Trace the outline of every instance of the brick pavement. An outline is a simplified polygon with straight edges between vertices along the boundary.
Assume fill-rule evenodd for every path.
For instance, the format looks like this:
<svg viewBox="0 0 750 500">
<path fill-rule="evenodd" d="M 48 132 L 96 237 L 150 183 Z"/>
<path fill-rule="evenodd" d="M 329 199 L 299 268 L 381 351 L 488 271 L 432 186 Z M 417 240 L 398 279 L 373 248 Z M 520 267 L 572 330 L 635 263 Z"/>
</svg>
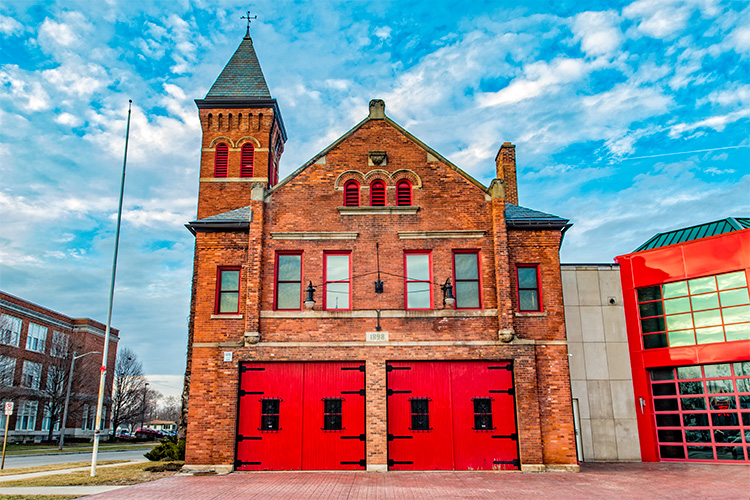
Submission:
<svg viewBox="0 0 750 500">
<path fill-rule="evenodd" d="M 742 465 L 687 464 L 681 463 L 598 463 L 582 465 L 582 473 L 458 472 L 400 472 L 378 473 L 350 472 L 303 472 L 235 473 L 225 476 L 177 476 L 87 497 L 92 500 L 219 500 L 241 498 L 245 500 L 292 499 L 443 500 L 472 499 L 513 500 L 517 499 L 596 500 L 614 498 L 618 500 L 673 499 L 678 500 L 701 499 L 750 500 L 750 467 Z"/>
</svg>

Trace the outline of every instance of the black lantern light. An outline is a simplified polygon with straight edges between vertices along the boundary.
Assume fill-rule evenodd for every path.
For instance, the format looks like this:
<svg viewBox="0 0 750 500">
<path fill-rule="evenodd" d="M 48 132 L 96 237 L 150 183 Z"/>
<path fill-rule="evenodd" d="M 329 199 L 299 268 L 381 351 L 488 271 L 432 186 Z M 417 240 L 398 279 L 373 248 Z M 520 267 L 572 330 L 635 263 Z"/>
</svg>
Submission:
<svg viewBox="0 0 750 500">
<path fill-rule="evenodd" d="M 455 302 L 455 298 L 453 294 L 453 287 L 450 281 L 450 278 L 447 278 L 445 284 L 441 285 L 441 289 L 443 292 L 443 306 L 447 305 L 448 307 L 452 307 Z"/>
<path fill-rule="evenodd" d="M 310 280 L 308 286 L 306 289 L 306 297 L 304 301 L 304 306 L 305 304 L 306 309 L 313 309 L 315 303 L 314 296 L 315 289 Z"/>
</svg>

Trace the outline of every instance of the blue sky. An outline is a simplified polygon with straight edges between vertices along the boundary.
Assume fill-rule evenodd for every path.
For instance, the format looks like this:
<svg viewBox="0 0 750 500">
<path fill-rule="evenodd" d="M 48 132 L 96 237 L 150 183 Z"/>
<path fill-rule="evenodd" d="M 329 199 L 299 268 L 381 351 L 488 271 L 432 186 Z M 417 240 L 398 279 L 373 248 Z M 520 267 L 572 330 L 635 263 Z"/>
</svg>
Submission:
<svg viewBox="0 0 750 500">
<path fill-rule="evenodd" d="M 287 175 L 366 116 L 369 99 L 384 98 L 389 116 L 486 185 L 494 175 L 494 156 L 503 141 L 517 145 L 520 204 L 569 218 L 576 225 L 567 233 L 562 251 L 563 262 L 611 262 L 615 255 L 629 252 L 657 232 L 731 216 L 750 216 L 750 7 L 746 1 L 683 0 L 581 1 L 543 0 L 519 2 L 254 2 L 252 36 L 272 95 L 278 99 L 289 135 L 281 169 Z M 225 1 L 101 1 L 36 2 L 11 0 L 0 4 L 0 289 L 70 315 L 105 319 L 128 99 L 134 102 L 113 326 L 122 329 L 122 345 L 135 349 L 159 390 L 178 393 L 184 366 L 193 242 L 183 223 L 194 219 L 197 196 L 200 134 L 195 98 L 202 98 L 244 36 L 246 3 Z"/>
</svg>

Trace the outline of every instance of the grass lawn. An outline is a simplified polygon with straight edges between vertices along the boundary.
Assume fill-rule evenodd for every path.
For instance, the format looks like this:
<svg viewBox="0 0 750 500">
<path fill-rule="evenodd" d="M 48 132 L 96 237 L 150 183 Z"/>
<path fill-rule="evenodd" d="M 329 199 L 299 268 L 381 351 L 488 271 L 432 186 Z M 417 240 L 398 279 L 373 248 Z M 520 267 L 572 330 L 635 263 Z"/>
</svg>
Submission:
<svg viewBox="0 0 750 500">
<path fill-rule="evenodd" d="M 145 462 L 117 467 L 97 469 L 97 477 L 90 477 L 89 471 L 83 471 L 65 474 L 53 475 L 30 479 L 3 482 L 1 487 L 12 487 L 23 486 L 27 487 L 38 486 L 68 486 L 91 485 L 131 485 L 163 478 L 174 475 L 179 471 L 148 472 L 146 468 L 165 465 L 167 462 Z M 182 462 L 176 463 L 181 466 Z"/>
<path fill-rule="evenodd" d="M 6 450 L 6 456 L 17 455 L 50 454 L 69 452 L 84 452 L 92 450 L 93 443 L 76 443 L 69 445 L 65 445 L 62 451 L 58 450 L 58 446 L 40 445 L 34 445 L 8 444 Z M 100 443 L 99 448 L 100 451 L 116 451 L 150 447 L 155 446 L 159 442 L 127 443 L 117 442 L 115 443 Z"/>
<path fill-rule="evenodd" d="M 49 471 L 90 466 L 90 461 L 86 461 L 84 462 L 77 462 L 54 464 L 47 465 L 5 469 L 0 470 L 0 477 L 8 475 L 22 474 L 29 473 Z M 104 465 L 127 462 L 124 460 L 116 461 L 106 461 L 96 462 L 100 465 Z"/>
</svg>

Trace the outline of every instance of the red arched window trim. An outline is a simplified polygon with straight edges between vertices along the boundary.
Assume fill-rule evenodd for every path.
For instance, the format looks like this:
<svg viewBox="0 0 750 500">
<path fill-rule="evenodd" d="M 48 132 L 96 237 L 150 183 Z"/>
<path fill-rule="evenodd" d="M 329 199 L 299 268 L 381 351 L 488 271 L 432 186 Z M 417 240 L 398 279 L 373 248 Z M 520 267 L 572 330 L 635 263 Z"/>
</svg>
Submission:
<svg viewBox="0 0 750 500">
<path fill-rule="evenodd" d="M 386 186 L 382 181 L 376 180 L 371 183 L 370 188 L 370 206 L 386 206 Z"/>
<path fill-rule="evenodd" d="M 355 181 L 351 180 L 346 183 L 344 189 L 344 206 L 359 206 L 359 184 Z"/>
<path fill-rule="evenodd" d="M 215 154 L 214 177 L 221 178 L 226 178 L 228 173 L 228 146 L 223 143 L 217 145 L 215 150 Z"/>
<path fill-rule="evenodd" d="M 407 180 L 402 180 L 397 183 L 397 205 L 402 206 L 408 206 L 412 205 L 412 188 L 411 183 Z"/>
<path fill-rule="evenodd" d="M 246 143 L 242 145 L 241 152 L 241 166 L 240 177 L 254 177 L 254 147 L 251 143 Z"/>
</svg>

